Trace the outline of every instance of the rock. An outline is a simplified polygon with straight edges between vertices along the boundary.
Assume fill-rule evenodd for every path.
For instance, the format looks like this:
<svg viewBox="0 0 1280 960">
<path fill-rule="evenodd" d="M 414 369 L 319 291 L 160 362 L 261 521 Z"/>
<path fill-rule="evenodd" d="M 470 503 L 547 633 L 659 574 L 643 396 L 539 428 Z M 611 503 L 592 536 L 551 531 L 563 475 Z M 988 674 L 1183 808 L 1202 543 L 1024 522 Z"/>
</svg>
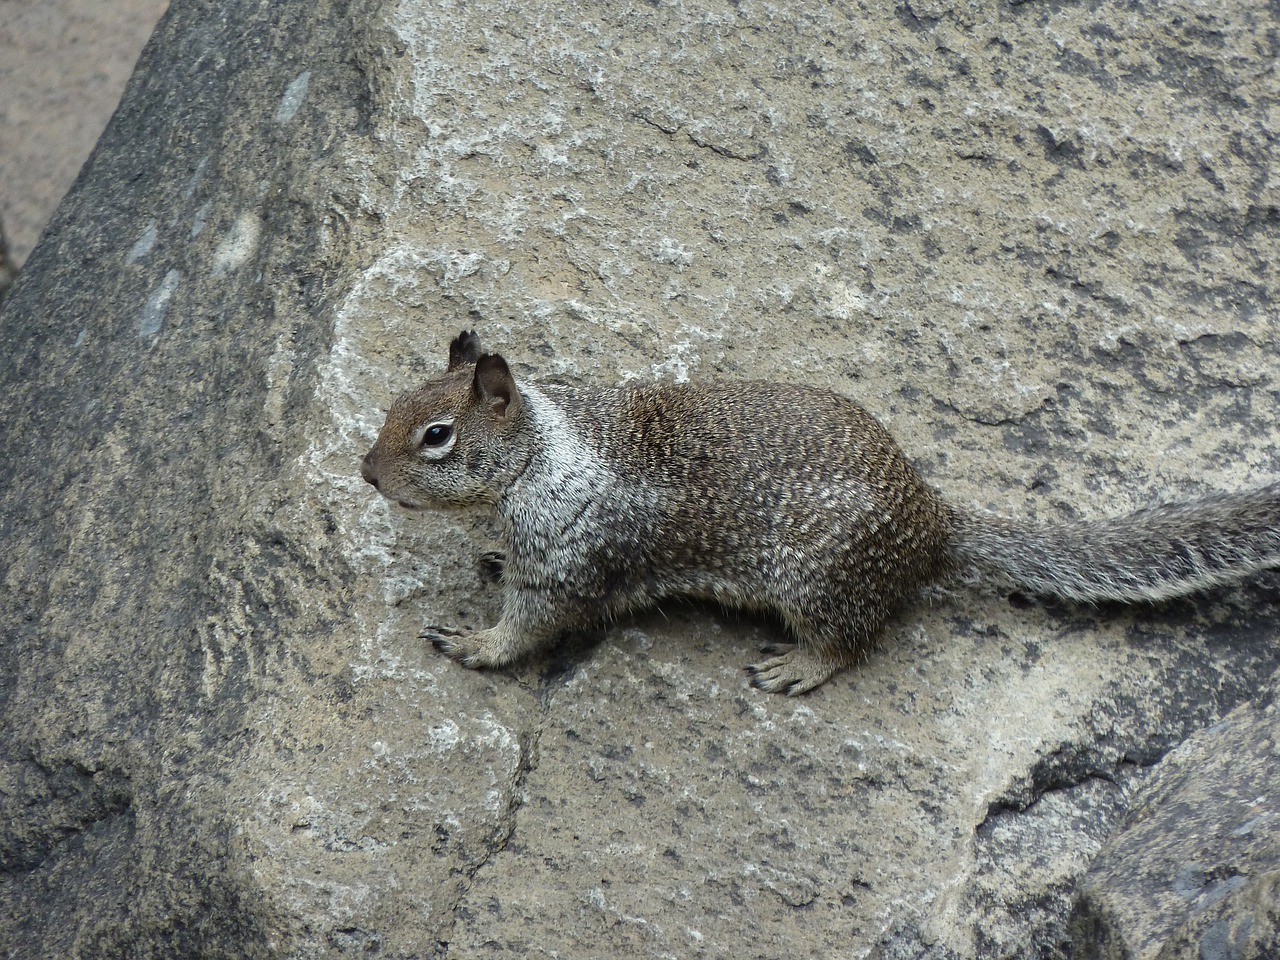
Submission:
<svg viewBox="0 0 1280 960">
<path fill-rule="evenodd" d="M 803 380 L 849 392 L 887 422 L 925 473 L 954 499 L 1040 519 L 1114 514 L 1161 497 L 1257 485 L 1277 477 L 1278 336 L 1271 19 L 1246 3 L 1161 8 L 1027 4 L 607 6 L 216 1 L 173 5 L 141 59 L 118 112 L 0 313 L 0 574 L 0 701 L 0 939 L 12 956 L 641 956 L 1035 958 L 1066 952 L 1075 885 L 1125 812 L 1127 790 L 1171 748 L 1253 696 L 1280 665 L 1278 576 L 1149 609 L 1050 607 L 963 585 L 934 592 L 892 626 L 869 662 L 798 701 L 757 694 L 739 672 L 773 633 L 767 622 L 679 604 L 620 623 L 510 671 L 474 674 L 441 659 L 416 638 L 422 624 L 491 621 L 498 596 L 474 571 L 490 531 L 471 517 L 404 515 L 371 495 L 356 469 L 393 395 L 441 365 L 446 339 L 466 325 L 507 356 L 516 374 L 610 383 L 724 375 Z"/>
<path fill-rule="evenodd" d="M 64 196 L 114 110 L 142 48 L 168 4 L 167 0 L 46 0 L 40 4 L 6 5 L 0 47 L 0 126 L 5 132 L 0 148 L 1 218 L 5 221 L 12 263 L 20 269 L 60 199 Z"/>
<path fill-rule="evenodd" d="M 17 269 L 10 256 L 2 222 L 0 222 L 0 304 L 3 301 L 17 275 Z"/>
<path fill-rule="evenodd" d="M 1134 796 L 1122 830 L 1109 840 L 1083 879 L 1072 924 L 1082 957 L 1178 960 L 1280 957 L 1280 840 L 1273 791 L 1280 778 L 1280 717 L 1272 688 L 1262 702 L 1243 705 L 1209 729 L 1195 735 L 1166 756 Z"/>
</svg>

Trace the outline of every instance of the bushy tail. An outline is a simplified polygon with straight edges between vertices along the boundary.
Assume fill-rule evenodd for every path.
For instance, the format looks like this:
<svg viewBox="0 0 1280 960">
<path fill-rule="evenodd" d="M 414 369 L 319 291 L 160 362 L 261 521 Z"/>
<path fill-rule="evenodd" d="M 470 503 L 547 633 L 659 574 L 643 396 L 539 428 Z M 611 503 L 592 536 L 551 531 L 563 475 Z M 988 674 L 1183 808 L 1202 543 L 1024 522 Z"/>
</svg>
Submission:
<svg viewBox="0 0 1280 960">
<path fill-rule="evenodd" d="M 1280 482 L 1254 491 L 1232 494 L 1216 494 L 1194 501 L 1156 506 L 1113 519 L 1038 526 L 997 517 L 956 511 L 953 550 L 956 561 L 998 571 L 1023 590 L 1078 601 L 1157 601 L 1238 580 L 1260 570 L 1280 566 Z"/>
</svg>

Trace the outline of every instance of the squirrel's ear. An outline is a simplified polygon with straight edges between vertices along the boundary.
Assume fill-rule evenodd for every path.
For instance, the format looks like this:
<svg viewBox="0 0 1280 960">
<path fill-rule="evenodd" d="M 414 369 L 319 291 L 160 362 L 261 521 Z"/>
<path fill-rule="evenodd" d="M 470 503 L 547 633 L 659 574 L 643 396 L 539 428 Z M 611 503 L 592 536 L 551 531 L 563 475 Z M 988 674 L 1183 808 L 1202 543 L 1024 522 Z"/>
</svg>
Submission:
<svg viewBox="0 0 1280 960">
<path fill-rule="evenodd" d="M 452 371 L 461 366 L 476 363 L 481 353 L 480 342 L 478 336 L 475 331 L 463 331 L 451 341 L 449 348 L 448 363 L 447 371 Z"/>
<path fill-rule="evenodd" d="M 484 354 L 477 359 L 473 383 L 473 395 L 478 402 L 499 417 L 510 418 L 517 413 L 521 405 L 521 399 L 514 379 L 504 358 L 496 354 Z"/>
</svg>

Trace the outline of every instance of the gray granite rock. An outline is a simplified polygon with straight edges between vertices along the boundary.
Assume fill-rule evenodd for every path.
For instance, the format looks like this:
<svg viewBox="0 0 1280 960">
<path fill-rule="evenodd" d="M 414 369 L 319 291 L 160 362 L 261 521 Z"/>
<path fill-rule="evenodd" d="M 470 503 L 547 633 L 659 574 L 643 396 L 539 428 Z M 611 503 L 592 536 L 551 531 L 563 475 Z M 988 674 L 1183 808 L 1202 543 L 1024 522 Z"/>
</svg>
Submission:
<svg viewBox="0 0 1280 960">
<path fill-rule="evenodd" d="M 1280 955 L 1280 834 L 1274 793 L 1280 781 L 1280 717 L 1272 687 L 1262 703 L 1242 705 L 1214 726 L 1195 735 L 1168 754 L 1133 797 L 1121 831 L 1110 839 L 1083 879 L 1072 925 L 1081 958 L 1188 960 L 1262 960 Z"/>
<path fill-rule="evenodd" d="M 474 569 L 491 531 L 470 517 L 405 515 L 371 495 L 356 469 L 393 395 L 440 366 L 448 336 L 474 326 L 518 374 L 597 382 L 743 375 L 806 381 L 848 392 L 887 422 L 924 472 L 952 498 L 1031 518 L 1100 517 L 1165 497 L 1257 485 L 1280 476 L 1276 243 L 1274 18 L 1257 6 L 1005 3 L 633 5 L 173 1 L 108 130 L 0 314 L 1 723 L 0 938 L 12 956 L 295 956 L 1055 957 L 1068 950 L 1074 887 L 1125 811 L 1127 789 L 1171 748 L 1252 696 L 1280 664 L 1278 577 L 1150 609 L 1046 607 L 970 585 L 932 592 L 894 625 L 871 660 L 799 701 L 756 694 L 739 673 L 773 629 L 749 618 L 680 604 L 615 625 L 510 671 L 470 674 L 417 640 L 420 624 L 492 620 L 498 597 Z"/>
</svg>

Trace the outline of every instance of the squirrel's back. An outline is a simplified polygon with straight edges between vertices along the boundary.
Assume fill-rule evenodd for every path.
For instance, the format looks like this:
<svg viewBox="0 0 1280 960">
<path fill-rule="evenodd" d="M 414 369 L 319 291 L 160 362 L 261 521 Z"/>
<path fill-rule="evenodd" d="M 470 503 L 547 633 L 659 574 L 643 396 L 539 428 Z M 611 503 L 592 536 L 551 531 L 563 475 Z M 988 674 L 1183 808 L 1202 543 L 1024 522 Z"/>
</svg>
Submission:
<svg viewBox="0 0 1280 960">
<path fill-rule="evenodd" d="M 667 486 L 677 495 L 685 488 L 699 496 L 707 485 L 726 480 L 740 481 L 750 489 L 793 488 L 797 482 L 832 495 L 841 483 L 870 483 L 880 486 L 916 474 L 886 429 L 852 400 L 829 391 L 797 385 L 759 381 L 711 381 L 694 384 L 659 385 L 609 389 L 544 386 L 539 388 L 607 459 L 621 469 Z M 732 497 L 736 490 L 716 487 L 716 494 Z"/>
</svg>

